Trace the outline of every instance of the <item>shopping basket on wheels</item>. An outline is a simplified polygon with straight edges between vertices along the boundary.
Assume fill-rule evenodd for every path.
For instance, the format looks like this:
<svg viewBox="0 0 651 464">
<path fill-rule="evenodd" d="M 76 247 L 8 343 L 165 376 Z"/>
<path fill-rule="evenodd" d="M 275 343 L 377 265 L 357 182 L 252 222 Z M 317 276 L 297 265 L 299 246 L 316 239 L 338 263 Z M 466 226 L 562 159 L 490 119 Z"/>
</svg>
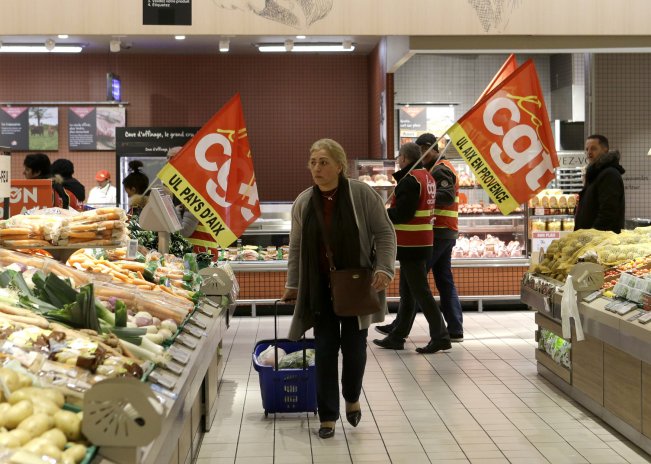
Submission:
<svg viewBox="0 0 651 464">
<path fill-rule="evenodd" d="M 315 365 L 307 366 L 306 350 L 315 347 L 314 339 L 308 339 L 304 337 L 300 340 L 295 342 L 287 339 L 278 339 L 277 332 L 277 308 L 279 301 L 275 301 L 274 306 L 274 339 L 257 341 L 252 355 L 254 369 L 259 373 L 259 377 L 263 407 L 265 412 L 265 418 L 270 413 L 303 412 L 312 412 L 317 413 L 315 371 Z M 278 348 L 282 348 L 288 354 L 303 349 L 303 368 L 278 369 Z M 258 356 L 272 344 L 274 348 L 274 366 L 259 365 Z"/>
</svg>

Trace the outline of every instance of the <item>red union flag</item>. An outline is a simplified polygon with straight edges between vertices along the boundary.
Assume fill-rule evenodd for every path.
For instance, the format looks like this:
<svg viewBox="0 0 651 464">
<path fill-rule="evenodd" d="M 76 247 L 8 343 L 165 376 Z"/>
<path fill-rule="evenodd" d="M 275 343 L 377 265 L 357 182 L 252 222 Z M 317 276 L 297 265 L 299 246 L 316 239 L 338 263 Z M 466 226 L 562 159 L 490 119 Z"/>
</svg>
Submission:
<svg viewBox="0 0 651 464">
<path fill-rule="evenodd" d="M 508 214 L 545 187 L 554 177 L 554 168 L 559 166 L 544 100 L 533 62 L 529 60 L 508 76 L 454 124 L 448 133 L 454 146 L 473 171 L 477 179 L 504 215 Z"/>
<path fill-rule="evenodd" d="M 507 77 L 514 72 L 517 68 L 517 64 L 516 59 L 514 54 L 511 54 L 500 68 L 486 88 L 479 97 L 476 103 L 477 103 L 487 94 L 497 86 Z"/>
<path fill-rule="evenodd" d="M 200 230 L 208 240 L 211 236 L 216 244 L 226 247 L 233 243 L 255 219 L 260 216 L 260 206 L 246 127 L 242 110 L 240 96 L 236 93 L 201 129 L 163 168 L 158 174 L 159 178 L 201 223 Z"/>
</svg>

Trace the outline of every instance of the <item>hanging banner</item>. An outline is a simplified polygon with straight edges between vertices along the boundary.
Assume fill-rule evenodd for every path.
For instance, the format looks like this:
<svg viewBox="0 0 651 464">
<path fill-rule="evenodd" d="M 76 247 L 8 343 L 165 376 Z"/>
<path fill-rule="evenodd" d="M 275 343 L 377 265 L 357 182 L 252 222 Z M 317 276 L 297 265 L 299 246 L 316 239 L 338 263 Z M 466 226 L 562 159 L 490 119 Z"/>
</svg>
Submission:
<svg viewBox="0 0 651 464">
<path fill-rule="evenodd" d="M 45 151 L 58 149 L 58 107 L 26 107 L 4 106 L 0 108 L 0 145 L 6 146 L 16 150 L 24 150 Z"/>
<path fill-rule="evenodd" d="M 68 111 L 68 116 L 69 126 L 68 130 L 69 148 L 72 151 L 90 151 L 115 150 L 116 146 L 116 128 L 126 126 L 126 115 L 124 107 L 71 107 Z"/>
<path fill-rule="evenodd" d="M 226 247 L 232 244 L 260 214 L 260 207 L 247 131 L 242 110 L 240 97 L 237 93 L 163 168 L 158 175 L 161 180 L 194 216 L 198 218 L 204 228 L 219 246 Z"/>
<path fill-rule="evenodd" d="M 143 25 L 192 25 L 192 4 L 191 0 L 143 0 Z"/>
<path fill-rule="evenodd" d="M 504 215 L 508 214 L 548 185 L 554 177 L 554 169 L 558 164 L 551 128 L 535 66 L 532 61 L 528 61 L 508 76 L 454 124 L 448 133 L 454 146 L 473 171 L 476 178 Z"/>
</svg>

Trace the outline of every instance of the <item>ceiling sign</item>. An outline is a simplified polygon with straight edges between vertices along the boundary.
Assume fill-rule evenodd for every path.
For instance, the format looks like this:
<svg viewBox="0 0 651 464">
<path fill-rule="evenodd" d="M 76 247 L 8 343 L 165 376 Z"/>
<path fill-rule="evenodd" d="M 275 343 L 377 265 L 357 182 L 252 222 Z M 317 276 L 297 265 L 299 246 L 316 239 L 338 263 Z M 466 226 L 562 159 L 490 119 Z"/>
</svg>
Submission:
<svg viewBox="0 0 651 464">
<path fill-rule="evenodd" d="M 143 0 L 143 25 L 192 25 L 192 10 L 191 6 L 192 0 Z"/>
</svg>

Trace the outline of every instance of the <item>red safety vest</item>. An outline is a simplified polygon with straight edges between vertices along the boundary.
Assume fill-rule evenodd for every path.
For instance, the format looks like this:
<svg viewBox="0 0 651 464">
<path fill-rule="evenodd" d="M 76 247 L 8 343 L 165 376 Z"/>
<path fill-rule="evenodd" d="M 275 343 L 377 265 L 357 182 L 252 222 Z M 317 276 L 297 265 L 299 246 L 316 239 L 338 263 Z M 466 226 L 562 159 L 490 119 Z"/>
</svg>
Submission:
<svg viewBox="0 0 651 464">
<path fill-rule="evenodd" d="M 187 237 L 188 242 L 193 245 L 193 252 L 198 253 L 209 253 L 213 255 L 213 261 L 217 261 L 219 256 L 219 244 L 214 241 L 214 239 L 206 227 L 199 223 L 190 237 Z"/>
<path fill-rule="evenodd" d="M 429 172 L 423 168 L 411 170 L 409 175 L 413 176 L 420 185 L 420 190 L 419 203 L 417 209 L 413 218 L 405 224 L 394 224 L 398 246 L 409 247 L 414 247 L 431 246 L 433 239 L 433 235 L 432 222 L 434 217 L 433 212 L 435 201 L 436 186 L 433 178 Z M 395 196 L 392 201 L 392 206 L 395 206 Z"/>
<path fill-rule="evenodd" d="M 444 206 L 435 205 L 434 213 L 435 218 L 433 224 L 433 228 L 443 228 L 458 231 L 458 218 L 459 196 L 459 184 L 457 172 L 449 161 L 441 159 L 435 166 L 443 164 L 455 174 L 454 196 L 455 195 L 454 203 Z"/>
</svg>

